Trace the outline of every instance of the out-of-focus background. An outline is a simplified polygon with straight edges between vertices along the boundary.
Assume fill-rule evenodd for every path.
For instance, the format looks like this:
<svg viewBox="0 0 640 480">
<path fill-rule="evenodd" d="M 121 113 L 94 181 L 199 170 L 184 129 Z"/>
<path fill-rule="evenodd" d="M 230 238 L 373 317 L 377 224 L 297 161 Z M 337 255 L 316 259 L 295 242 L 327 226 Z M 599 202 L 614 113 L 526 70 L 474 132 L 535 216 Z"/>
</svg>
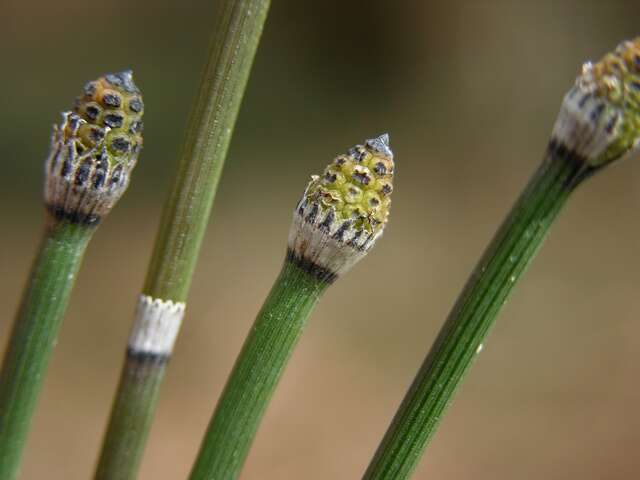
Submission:
<svg viewBox="0 0 640 480">
<path fill-rule="evenodd" d="M 309 175 L 321 170 L 337 153 L 371 136 L 388 130 L 399 166 L 392 215 L 386 234 L 369 257 L 330 289 L 314 314 L 270 406 L 243 473 L 245 479 L 348 479 L 359 478 L 468 274 L 499 223 L 542 156 L 559 104 L 584 60 L 598 58 L 623 39 L 639 34 L 640 3 L 625 0 L 525 1 L 274 1 L 253 69 L 190 296 L 187 318 L 168 373 L 140 478 L 179 480 L 187 475 L 207 423 L 243 339 L 281 264 L 292 209 Z M 0 155 L 2 170 L 0 177 L 0 339 L 3 348 L 41 231 L 41 171 L 52 126 L 87 81 L 106 72 L 132 67 L 145 96 L 145 148 L 128 193 L 100 228 L 89 249 L 50 368 L 25 457 L 22 479 L 86 479 L 91 474 L 117 380 L 137 294 L 142 284 L 161 209 L 182 142 L 186 119 L 202 67 L 218 6 L 209 1 L 113 2 L 6 0 L 0 5 Z M 515 291 L 417 471 L 415 478 L 462 479 L 625 479 L 636 477 L 640 464 L 640 387 L 638 380 L 640 349 L 640 164 L 630 162 L 615 166 L 582 186 L 559 218 L 543 250 Z"/>
</svg>

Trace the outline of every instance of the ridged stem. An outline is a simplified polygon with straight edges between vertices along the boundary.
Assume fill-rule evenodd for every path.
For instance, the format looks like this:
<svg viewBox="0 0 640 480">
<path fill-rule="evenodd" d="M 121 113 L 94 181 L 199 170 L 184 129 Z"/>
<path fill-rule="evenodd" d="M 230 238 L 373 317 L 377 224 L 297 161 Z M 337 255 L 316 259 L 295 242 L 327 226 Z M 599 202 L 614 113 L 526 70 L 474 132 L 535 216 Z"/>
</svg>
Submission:
<svg viewBox="0 0 640 480">
<path fill-rule="evenodd" d="M 152 297 L 185 302 L 224 163 L 254 57 L 259 43 L 270 2 L 266 0 L 225 0 L 215 28 L 207 65 L 202 78 L 198 95 L 190 117 L 183 152 L 171 193 L 165 207 L 143 292 Z"/>
<path fill-rule="evenodd" d="M 96 478 L 103 479 L 131 479 L 136 478 L 143 451 L 144 445 L 153 420 L 153 415 L 144 413 L 149 409 L 149 405 L 155 405 L 158 399 L 160 387 L 166 367 L 166 363 L 163 358 L 150 357 L 128 357 L 122 370 L 116 398 L 112 407 L 109 429 L 109 434 L 105 436 L 101 459 L 96 472 Z"/>
<path fill-rule="evenodd" d="M 325 281 L 312 276 L 291 261 L 286 260 L 282 270 L 256 319 L 239 355 L 220 399 L 201 446 L 199 454 L 189 480 L 236 479 L 240 472 L 264 412 L 305 325 L 306 321 L 319 298 L 328 285 Z"/>
<path fill-rule="evenodd" d="M 170 195 L 165 206 L 143 292 L 151 298 L 185 304 L 189 287 L 236 120 L 269 6 L 269 0 L 224 0 L 218 15 L 207 63 L 189 121 L 182 155 Z M 160 386 L 171 350 L 163 352 L 158 357 L 157 352 L 134 351 L 129 347 L 105 438 L 95 478 L 100 480 L 115 479 L 122 480 L 136 477 L 155 410 Z M 149 361 L 140 361 L 149 352 Z"/>
<path fill-rule="evenodd" d="M 48 365 L 86 247 L 96 227 L 60 221 L 47 227 L 30 275 L 12 331 L 0 374 L 0 479 L 9 480 L 16 478 L 31 421 L 43 383 Z"/>
<path fill-rule="evenodd" d="M 516 283 L 539 249 L 553 221 L 575 186 L 592 171 L 579 159 L 551 145 L 546 159 L 531 180 L 491 242 L 472 274 L 405 397 L 364 476 L 368 480 L 396 480 L 409 478 L 416 467 L 428 442 L 434 433 L 459 384 L 479 351 L 489 330 Z"/>
</svg>

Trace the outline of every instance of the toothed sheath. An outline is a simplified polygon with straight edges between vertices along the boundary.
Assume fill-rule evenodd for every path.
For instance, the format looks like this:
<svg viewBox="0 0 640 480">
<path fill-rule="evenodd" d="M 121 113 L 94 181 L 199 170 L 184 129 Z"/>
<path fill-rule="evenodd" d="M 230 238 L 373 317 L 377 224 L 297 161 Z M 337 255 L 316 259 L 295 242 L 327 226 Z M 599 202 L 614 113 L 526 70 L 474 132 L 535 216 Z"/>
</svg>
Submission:
<svg viewBox="0 0 640 480">
<path fill-rule="evenodd" d="M 324 290 L 367 254 L 382 233 L 388 218 L 394 170 L 393 155 L 390 149 L 388 135 L 383 135 L 350 149 L 346 154 L 338 156 L 322 175 L 312 177 L 294 211 L 288 242 L 287 255 L 281 272 L 256 319 L 233 369 L 210 424 L 191 474 L 191 480 L 234 479 L 238 476 L 262 417 L 307 320 Z"/>
</svg>

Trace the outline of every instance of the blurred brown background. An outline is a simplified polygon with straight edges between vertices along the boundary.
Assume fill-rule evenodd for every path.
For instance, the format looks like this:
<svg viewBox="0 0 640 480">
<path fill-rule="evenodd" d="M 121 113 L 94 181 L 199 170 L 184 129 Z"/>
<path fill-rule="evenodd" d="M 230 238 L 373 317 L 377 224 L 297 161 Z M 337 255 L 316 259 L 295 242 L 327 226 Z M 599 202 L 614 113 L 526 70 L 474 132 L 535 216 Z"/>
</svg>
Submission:
<svg viewBox="0 0 640 480">
<path fill-rule="evenodd" d="M 391 224 L 375 251 L 327 293 L 308 326 L 260 430 L 242 477 L 248 479 L 359 479 L 455 297 L 495 229 L 540 159 L 561 100 L 584 59 L 597 59 L 623 39 L 640 33 L 638 1 L 322 1 L 275 0 L 248 88 L 191 293 L 187 317 L 168 375 L 142 470 L 141 479 L 180 479 L 186 476 L 215 403 L 241 343 L 281 264 L 292 208 L 309 174 L 319 171 L 335 154 L 373 135 L 389 130 L 399 166 Z M 88 80 L 110 71 L 132 67 L 146 97 L 146 146 L 128 194 L 100 229 L 89 250 L 49 372 L 25 458 L 22 479 L 89 479 L 119 372 L 135 300 L 143 280 L 161 208 L 181 144 L 186 117 L 198 80 L 216 11 L 215 2 L 4 0 L 0 6 L 0 159 L 0 214 L 4 220 L 0 240 L 0 333 L 3 346 L 41 230 L 41 172 L 51 126 Z M 461 479 L 625 479 L 638 477 L 640 434 L 638 366 L 640 355 L 640 254 L 640 165 L 630 162 L 614 167 L 581 187 L 565 209 L 536 262 L 513 294 L 414 478 Z"/>
</svg>

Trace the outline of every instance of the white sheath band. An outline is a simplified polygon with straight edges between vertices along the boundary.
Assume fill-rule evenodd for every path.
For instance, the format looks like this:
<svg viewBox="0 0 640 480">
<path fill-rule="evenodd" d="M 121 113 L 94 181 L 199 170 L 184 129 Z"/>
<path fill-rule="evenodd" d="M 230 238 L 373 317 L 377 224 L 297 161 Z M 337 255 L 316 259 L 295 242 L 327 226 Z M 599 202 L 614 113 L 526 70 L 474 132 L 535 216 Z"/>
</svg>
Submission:
<svg viewBox="0 0 640 480">
<path fill-rule="evenodd" d="M 129 348 L 135 352 L 166 355 L 170 355 L 173 349 L 174 344 L 181 325 L 185 310 L 186 304 L 182 302 L 176 302 L 154 298 L 146 295 L 139 295 L 133 327 L 129 339 Z"/>
</svg>

